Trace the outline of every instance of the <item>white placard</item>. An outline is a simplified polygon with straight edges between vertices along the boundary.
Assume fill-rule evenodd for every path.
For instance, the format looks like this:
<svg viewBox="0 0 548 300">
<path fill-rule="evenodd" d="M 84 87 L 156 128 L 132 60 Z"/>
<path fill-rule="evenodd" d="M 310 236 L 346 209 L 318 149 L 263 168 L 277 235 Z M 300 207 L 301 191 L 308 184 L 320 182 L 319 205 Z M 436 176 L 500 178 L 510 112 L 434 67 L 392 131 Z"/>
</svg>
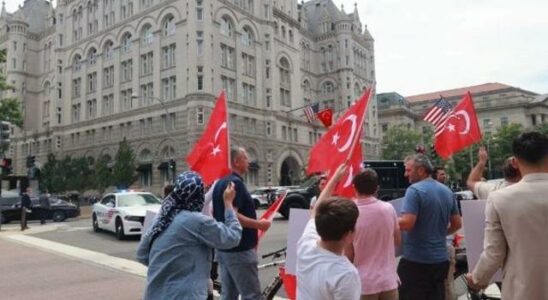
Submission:
<svg viewBox="0 0 548 300">
<path fill-rule="evenodd" d="M 404 197 L 396 199 L 389 201 L 389 202 L 394 208 L 395 210 L 397 215 L 399 216 L 401 215 L 401 211 L 403 204 Z"/>
<path fill-rule="evenodd" d="M 466 245 L 466 252 L 469 272 L 472 272 L 478 261 L 483 249 L 485 222 L 485 212 L 486 200 L 466 200 L 460 202 L 461 204 L 463 221 L 464 237 Z M 502 275 L 500 269 L 492 278 L 491 282 L 498 281 L 502 281 Z"/>
<path fill-rule="evenodd" d="M 303 233 L 307 223 L 310 219 L 310 210 L 306 209 L 301 209 L 291 208 L 290 213 L 288 228 L 286 256 L 285 270 L 287 274 L 297 275 L 296 274 L 297 248 L 297 244 Z"/>
<path fill-rule="evenodd" d="M 149 210 L 146 211 L 146 212 L 142 230 L 141 233 L 141 238 L 146 233 L 150 226 L 152 226 L 153 222 L 157 215 L 157 212 Z"/>
</svg>

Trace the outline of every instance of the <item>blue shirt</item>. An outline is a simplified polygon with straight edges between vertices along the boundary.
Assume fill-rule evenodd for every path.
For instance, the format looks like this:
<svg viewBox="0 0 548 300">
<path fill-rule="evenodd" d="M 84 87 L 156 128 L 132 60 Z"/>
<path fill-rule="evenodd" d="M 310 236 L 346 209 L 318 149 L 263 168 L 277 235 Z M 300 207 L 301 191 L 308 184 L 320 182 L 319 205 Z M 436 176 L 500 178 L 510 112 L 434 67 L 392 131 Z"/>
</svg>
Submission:
<svg viewBox="0 0 548 300">
<path fill-rule="evenodd" d="M 224 221 L 224 209 L 223 194 L 229 182 L 233 182 L 235 185 L 236 194 L 233 205 L 238 212 L 239 213 L 249 218 L 257 220 L 255 204 L 244 183 L 242 177 L 235 173 L 232 173 L 215 184 L 213 192 L 213 215 L 216 220 L 221 222 Z M 252 228 L 243 228 L 241 241 L 237 247 L 225 251 L 228 252 L 238 252 L 253 249 L 257 246 L 258 241 L 257 230 Z"/>
<path fill-rule="evenodd" d="M 212 248 L 228 249 L 238 244 L 241 236 L 241 227 L 233 210 L 226 210 L 225 215 L 225 224 L 219 223 L 212 218 L 197 212 L 182 211 L 176 216 L 171 224 L 155 240 L 149 250 L 149 240 L 143 240 L 140 244 L 137 251 L 137 260 L 148 266 L 147 279 L 147 285 L 144 299 L 186 299 L 191 300 L 207 298 L 208 282 L 210 275 Z"/>
<path fill-rule="evenodd" d="M 413 229 L 408 232 L 404 232 L 403 247 L 403 257 L 408 260 L 420 263 L 440 263 L 448 260 L 446 245 L 447 230 L 451 215 L 458 214 L 457 205 L 453 194 L 449 188 L 433 179 L 429 178 L 413 184 L 407 189 L 403 200 L 402 213 L 409 213 L 417 216 L 416 222 Z"/>
</svg>

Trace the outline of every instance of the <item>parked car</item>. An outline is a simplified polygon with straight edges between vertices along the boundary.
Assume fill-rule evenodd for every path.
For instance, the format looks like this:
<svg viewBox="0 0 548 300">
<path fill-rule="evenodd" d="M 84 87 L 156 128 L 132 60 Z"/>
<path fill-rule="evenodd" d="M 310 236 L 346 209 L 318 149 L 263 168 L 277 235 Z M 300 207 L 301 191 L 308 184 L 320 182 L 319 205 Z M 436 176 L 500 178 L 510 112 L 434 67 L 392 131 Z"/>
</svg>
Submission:
<svg viewBox="0 0 548 300">
<path fill-rule="evenodd" d="M 50 208 L 47 213 L 46 217 L 56 222 L 61 222 L 67 219 L 76 217 L 80 215 L 80 211 L 77 206 L 60 199 L 51 197 L 49 198 L 50 204 Z M 2 206 L 0 220 L 3 224 L 12 221 L 19 221 L 21 217 L 21 201 L 19 196 L 18 201 L 10 206 Z M 31 197 L 32 207 L 31 212 L 27 214 L 27 220 L 40 220 L 41 209 L 38 197 Z"/>
<path fill-rule="evenodd" d="M 294 188 L 296 187 L 275 186 L 271 187 L 261 187 L 257 188 L 251 192 L 251 196 L 255 203 L 255 208 L 267 207 L 274 202 L 277 196 L 282 192 L 290 188 Z"/>
<path fill-rule="evenodd" d="M 92 225 L 95 232 L 102 230 L 114 232 L 120 241 L 129 235 L 141 235 L 145 217 L 147 210 L 158 212 L 161 206 L 161 200 L 152 193 L 144 192 L 117 192 L 107 194 L 97 203 L 93 205 L 92 220 Z"/>
</svg>

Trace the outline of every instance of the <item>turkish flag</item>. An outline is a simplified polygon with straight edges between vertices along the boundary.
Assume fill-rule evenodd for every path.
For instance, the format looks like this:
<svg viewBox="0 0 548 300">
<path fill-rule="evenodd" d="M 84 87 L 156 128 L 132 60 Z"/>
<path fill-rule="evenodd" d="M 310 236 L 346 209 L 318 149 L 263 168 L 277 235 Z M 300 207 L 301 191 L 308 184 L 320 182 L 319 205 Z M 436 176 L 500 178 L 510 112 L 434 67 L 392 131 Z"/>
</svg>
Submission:
<svg viewBox="0 0 548 300">
<path fill-rule="evenodd" d="M 452 111 L 449 116 L 440 134 L 435 139 L 435 148 L 438 155 L 444 159 L 448 158 L 453 154 L 481 140 L 482 137 L 474 107 L 471 94 L 468 92 Z"/>
<path fill-rule="evenodd" d="M 227 110 L 225 93 L 222 91 L 217 100 L 204 133 L 195 145 L 193 149 L 187 157 L 186 160 L 191 170 L 195 171 L 201 175 L 204 183 L 208 185 L 212 183 L 217 179 L 229 174 L 230 172 L 228 141 L 229 139 L 227 117 Z"/>
<path fill-rule="evenodd" d="M 349 160 L 349 166 L 348 171 L 350 175 L 345 176 L 341 182 L 344 188 L 338 187 L 335 192 L 340 195 L 347 196 L 351 196 L 348 191 L 351 191 L 351 185 L 352 177 L 359 169 L 362 159 L 361 147 L 359 141 L 365 119 L 365 114 L 368 102 L 371 96 L 371 88 L 368 88 L 358 101 L 346 111 L 344 115 L 338 119 L 337 123 L 332 126 L 312 148 L 309 155 L 307 174 L 311 174 L 321 172 L 326 172 L 331 176 L 338 166 Z M 341 195 L 340 191 L 345 191 Z"/>
<path fill-rule="evenodd" d="M 317 116 L 318 118 L 326 128 L 328 128 L 332 125 L 333 113 L 333 109 L 329 108 L 327 108 L 317 113 Z"/>
<path fill-rule="evenodd" d="M 267 220 L 271 222 L 272 222 L 275 216 L 282 204 L 287 194 L 287 191 L 285 191 L 281 193 L 260 218 L 260 220 Z M 263 237 L 266 232 L 262 230 L 258 230 L 258 240 L 259 240 Z"/>
</svg>

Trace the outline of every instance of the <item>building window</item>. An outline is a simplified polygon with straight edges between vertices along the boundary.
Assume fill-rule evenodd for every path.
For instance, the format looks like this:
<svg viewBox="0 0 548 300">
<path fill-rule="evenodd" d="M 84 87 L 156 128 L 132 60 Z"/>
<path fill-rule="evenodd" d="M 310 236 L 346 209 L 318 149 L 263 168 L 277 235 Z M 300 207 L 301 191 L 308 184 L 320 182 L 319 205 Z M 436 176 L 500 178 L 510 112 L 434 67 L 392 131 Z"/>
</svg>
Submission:
<svg viewBox="0 0 548 300">
<path fill-rule="evenodd" d="M 145 54 L 141 55 L 141 75 L 148 75 L 152 74 L 153 70 L 153 53 L 152 51 Z"/>
<path fill-rule="evenodd" d="M 121 48 L 123 53 L 128 53 L 131 51 L 132 45 L 132 37 L 130 33 L 125 33 L 123 37 L 122 38 Z"/>
<path fill-rule="evenodd" d="M 228 46 L 223 44 L 221 44 L 221 65 L 226 68 L 230 69 L 234 69 L 235 67 L 235 53 L 234 48 Z"/>
<path fill-rule="evenodd" d="M 204 42 L 203 31 L 198 31 L 196 32 L 197 36 L 196 40 L 197 46 L 197 53 L 200 57 L 203 53 L 203 46 Z"/>
<path fill-rule="evenodd" d="M 113 100 L 114 102 L 113 94 L 108 94 L 110 95 L 103 96 L 102 111 L 102 115 L 105 116 L 113 113 L 114 111 Z"/>
<path fill-rule="evenodd" d="M 153 41 L 153 34 L 151 25 L 148 24 L 143 27 L 141 35 L 141 40 L 143 45 L 148 45 L 152 43 Z"/>
<path fill-rule="evenodd" d="M 162 79 L 162 98 L 166 100 L 172 100 L 176 98 L 176 77 L 174 76 L 170 76 L 172 77 Z"/>
<path fill-rule="evenodd" d="M 505 116 L 500 118 L 501 127 L 505 127 L 509 124 L 509 120 L 508 117 Z"/>
<path fill-rule="evenodd" d="M 89 119 L 95 118 L 97 114 L 97 103 L 96 99 L 91 99 L 93 100 L 88 100 L 86 103 L 86 118 Z"/>
<path fill-rule="evenodd" d="M 266 134 L 267 136 L 271 136 L 272 134 L 272 126 L 271 122 L 266 122 Z"/>
<path fill-rule="evenodd" d="M 243 32 L 241 37 L 241 41 L 243 45 L 248 47 L 253 45 L 254 41 L 254 38 L 253 33 L 251 29 L 247 27 L 243 27 Z"/>
<path fill-rule="evenodd" d="M 132 59 L 128 59 L 130 60 L 123 61 L 121 64 L 121 81 L 124 82 L 132 80 L 133 67 L 132 66 Z"/>
<path fill-rule="evenodd" d="M 104 48 L 104 56 L 105 60 L 111 60 L 113 57 L 114 48 L 113 43 L 112 41 L 107 41 Z"/>
<path fill-rule="evenodd" d="M 245 105 L 254 106 L 256 105 L 255 96 L 255 88 L 253 85 L 245 83 L 242 84 L 243 102 Z"/>
<path fill-rule="evenodd" d="M 87 91 L 88 93 L 92 93 L 96 92 L 97 84 L 97 73 L 95 72 L 92 73 L 87 75 Z"/>
<path fill-rule="evenodd" d="M 120 99 L 121 101 L 121 111 L 127 111 L 133 108 L 133 102 L 132 93 L 132 89 L 129 89 L 121 91 Z"/>
<path fill-rule="evenodd" d="M 281 105 L 287 106 L 291 106 L 291 85 L 290 66 L 288 60 L 284 57 L 282 57 L 279 62 L 280 85 L 280 93 Z"/>
<path fill-rule="evenodd" d="M 143 106 L 150 105 L 153 100 L 154 95 L 153 90 L 153 84 L 154 83 L 150 82 L 149 83 L 143 84 L 140 87 L 140 99 L 139 97 L 140 103 L 141 101 L 140 106 Z"/>
<path fill-rule="evenodd" d="M 175 34 L 176 29 L 175 20 L 173 16 L 169 15 L 165 20 L 163 24 L 163 35 L 165 36 L 169 36 Z"/>
<path fill-rule="evenodd" d="M 76 78 L 78 79 L 73 79 L 72 84 L 72 96 L 73 98 L 77 98 L 81 96 L 81 78 Z"/>
<path fill-rule="evenodd" d="M 227 100 L 230 101 L 234 101 L 235 79 L 224 76 L 221 76 L 221 78 L 222 86 L 226 93 Z"/>
<path fill-rule="evenodd" d="M 77 54 L 73 59 L 73 65 L 72 63 L 73 71 L 73 72 L 77 72 L 81 70 L 81 56 Z M 15 66 L 14 67 L 15 69 Z"/>
<path fill-rule="evenodd" d="M 114 66 L 109 66 L 111 67 L 104 68 L 103 71 L 103 88 L 109 88 L 113 86 L 114 84 Z"/>
<path fill-rule="evenodd" d="M 243 75 L 249 76 L 250 77 L 254 77 L 255 75 L 255 58 L 252 56 L 245 53 L 242 53 L 242 63 Z"/>
<path fill-rule="evenodd" d="M 166 68 L 173 67 L 175 66 L 176 46 L 175 44 L 171 44 L 171 45 L 163 47 L 162 48 L 162 68 Z"/>
<path fill-rule="evenodd" d="M 221 23 L 220 30 L 221 34 L 228 37 L 232 37 L 233 33 L 233 28 L 231 20 L 226 16 L 223 16 L 221 19 Z"/>
<path fill-rule="evenodd" d="M 203 0 L 197 0 L 196 3 L 196 19 L 199 21 L 203 20 L 203 9 L 202 4 L 203 6 Z"/>
<path fill-rule="evenodd" d="M 204 123 L 204 111 L 202 107 L 198 107 L 197 110 L 197 124 L 199 125 L 203 125 Z"/>
</svg>

